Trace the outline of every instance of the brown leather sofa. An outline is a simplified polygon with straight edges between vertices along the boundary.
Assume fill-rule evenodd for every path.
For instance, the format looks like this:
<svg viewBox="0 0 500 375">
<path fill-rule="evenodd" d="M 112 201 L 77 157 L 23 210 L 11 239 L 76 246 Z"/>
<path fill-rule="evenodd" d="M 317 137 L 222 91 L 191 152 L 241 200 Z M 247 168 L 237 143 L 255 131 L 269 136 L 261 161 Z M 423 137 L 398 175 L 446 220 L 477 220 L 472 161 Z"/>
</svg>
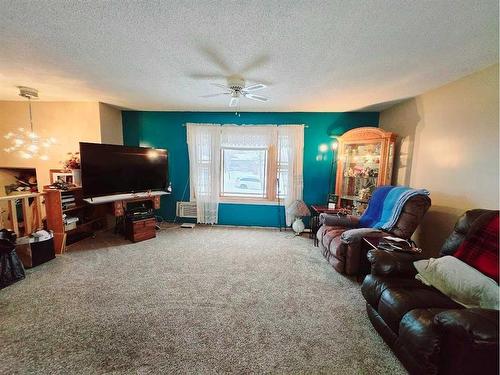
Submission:
<svg viewBox="0 0 500 375">
<path fill-rule="evenodd" d="M 406 239 L 410 238 L 421 221 L 431 204 L 430 197 L 423 195 L 418 195 L 409 199 L 405 204 L 395 226 L 391 232 L 382 232 L 373 228 L 358 228 L 359 217 L 349 216 L 340 219 L 336 215 L 320 214 L 320 222 L 321 226 L 317 233 L 318 242 L 323 255 L 333 267 L 338 272 L 349 275 L 357 275 L 360 267 L 360 262 L 362 238 L 368 236 L 372 237 L 377 236 L 384 236 L 389 234 Z M 349 230 L 349 236 L 342 235 Z"/>
<path fill-rule="evenodd" d="M 411 374 L 498 374 L 498 343 L 499 315 L 497 310 L 474 308 L 466 309 L 432 287 L 425 285 L 415 278 L 417 272 L 413 265 L 415 258 L 406 254 L 376 250 L 368 252 L 372 273 L 365 278 L 362 285 L 362 293 L 366 300 L 368 316 L 376 329 Z M 486 210 L 472 210 L 466 212 L 456 223 L 453 233 L 448 237 L 441 250 L 440 255 L 451 255 L 455 252 L 467 235 L 472 233 L 494 211 Z"/>
</svg>

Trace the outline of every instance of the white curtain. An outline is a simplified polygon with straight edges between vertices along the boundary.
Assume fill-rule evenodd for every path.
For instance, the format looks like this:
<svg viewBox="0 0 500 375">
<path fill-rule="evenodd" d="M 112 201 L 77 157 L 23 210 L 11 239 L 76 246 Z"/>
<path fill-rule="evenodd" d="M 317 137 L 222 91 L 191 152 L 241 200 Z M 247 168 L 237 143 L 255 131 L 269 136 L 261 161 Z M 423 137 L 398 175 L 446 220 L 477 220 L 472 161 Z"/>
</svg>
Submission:
<svg viewBox="0 0 500 375">
<path fill-rule="evenodd" d="M 277 125 L 259 125 L 245 126 L 228 124 L 222 126 L 221 146 L 226 147 L 263 147 L 267 148 L 277 144 Z"/>
<path fill-rule="evenodd" d="M 304 137 L 304 125 L 289 125 L 278 127 L 278 163 L 286 166 L 286 172 L 280 174 L 281 178 L 286 180 L 279 183 L 286 185 L 284 202 L 285 208 L 288 208 L 294 201 L 303 199 L 303 159 Z M 286 221 L 287 227 L 291 225 L 295 218 L 285 210 L 286 214 Z"/>
<path fill-rule="evenodd" d="M 187 138 L 189 157 L 191 200 L 195 200 L 197 204 L 197 222 L 207 224 L 216 224 L 218 221 L 218 210 L 220 191 L 220 147 L 221 127 L 215 124 L 187 124 Z"/>
</svg>

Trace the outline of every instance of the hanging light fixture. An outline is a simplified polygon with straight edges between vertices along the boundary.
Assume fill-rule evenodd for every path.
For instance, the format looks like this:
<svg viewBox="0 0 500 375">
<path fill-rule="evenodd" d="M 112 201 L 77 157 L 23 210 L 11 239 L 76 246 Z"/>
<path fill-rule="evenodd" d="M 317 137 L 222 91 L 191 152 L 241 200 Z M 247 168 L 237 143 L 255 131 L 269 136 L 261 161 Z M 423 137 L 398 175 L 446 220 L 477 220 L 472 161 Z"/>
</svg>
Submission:
<svg viewBox="0 0 500 375">
<path fill-rule="evenodd" d="M 33 125 L 31 99 L 38 99 L 38 90 L 29 87 L 19 86 L 19 94 L 20 96 L 28 99 L 30 124 L 30 130 L 23 127 L 18 128 L 16 132 L 9 132 L 3 136 L 10 141 L 11 145 L 3 150 L 8 153 L 17 153 L 21 158 L 28 159 L 38 158 L 41 160 L 48 160 L 49 158 L 47 154 L 49 148 L 56 143 L 56 139 L 52 137 L 47 138 L 43 138 L 34 132 Z"/>
</svg>

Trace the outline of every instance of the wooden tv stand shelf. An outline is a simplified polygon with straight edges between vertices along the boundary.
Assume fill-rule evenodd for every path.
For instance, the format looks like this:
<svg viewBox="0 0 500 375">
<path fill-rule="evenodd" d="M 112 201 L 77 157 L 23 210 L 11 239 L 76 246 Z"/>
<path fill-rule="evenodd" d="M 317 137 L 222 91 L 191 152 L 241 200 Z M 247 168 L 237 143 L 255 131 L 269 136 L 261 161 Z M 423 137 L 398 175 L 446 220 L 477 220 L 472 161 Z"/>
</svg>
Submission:
<svg viewBox="0 0 500 375">
<path fill-rule="evenodd" d="M 103 205 L 94 206 L 90 205 L 82 199 L 82 187 L 76 187 L 67 190 L 51 189 L 46 186 L 44 190 L 46 203 L 47 225 L 48 229 L 52 230 L 54 235 L 55 254 L 61 254 L 65 251 L 66 246 L 92 235 L 97 231 L 107 229 L 107 224 L 106 215 L 107 211 L 107 207 Z M 79 219 L 74 224 L 66 224 L 63 215 Z"/>
<path fill-rule="evenodd" d="M 156 210 L 160 208 L 160 197 L 161 196 L 157 195 L 155 196 L 139 198 L 126 199 L 112 202 L 113 211 L 113 215 L 117 217 L 123 216 L 125 214 L 126 208 L 128 203 L 135 202 L 148 201 L 152 201 L 153 207 Z"/>
<path fill-rule="evenodd" d="M 47 227 L 54 232 L 54 241 L 56 254 L 62 254 L 65 250 L 67 245 L 94 234 L 97 231 L 107 229 L 106 215 L 110 214 L 123 220 L 127 207 L 129 203 L 150 201 L 152 208 L 156 210 L 160 208 L 160 200 L 161 196 L 170 194 L 166 192 L 155 192 L 131 194 L 120 194 L 109 196 L 83 199 L 82 187 L 76 187 L 65 190 L 51 189 L 45 186 L 47 218 Z M 135 242 L 155 237 L 155 218 L 133 222 L 131 227 L 124 230 L 127 238 Z M 78 221 L 72 227 L 65 224 L 63 215 L 77 217 Z M 70 204 L 66 203 L 70 199 Z"/>
<path fill-rule="evenodd" d="M 96 205 L 106 203 L 112 203 L 112 211 L 114 216 L 119 217 L 124 216 L 127 203 L 145 201 L 152 201 L 154 209 L 160 209 L 160 200 L 161 196 L 165 195 L 169 195 L 170 193 L 163 191 L 152 191 L 154 192 L 138 193 L 120 194 L 84 199 L 88 204 Z"/>
</svg>

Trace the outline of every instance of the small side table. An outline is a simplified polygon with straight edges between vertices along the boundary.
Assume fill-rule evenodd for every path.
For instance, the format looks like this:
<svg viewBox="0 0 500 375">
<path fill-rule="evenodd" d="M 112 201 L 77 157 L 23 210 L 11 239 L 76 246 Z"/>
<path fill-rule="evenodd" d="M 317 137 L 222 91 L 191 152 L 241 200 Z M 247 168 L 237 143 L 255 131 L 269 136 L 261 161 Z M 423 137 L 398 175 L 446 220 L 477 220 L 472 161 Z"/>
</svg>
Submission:
<svg viewBox="0 0 500 375">
<path fill-rule="evenodd" d="M 361 246 L 361 251 L 359 261 L 359 267 L 358 278 L 362 281 L 366 275 L 370 274 L 371 270 L 371 265 L 367 258 L 367 255 L 370 250 L 378 249 L 378 245 L 380 241 L 384 236 L 384 235 L 378 237 L 373 236 L 371 237 L 364 237 Z"/>
<path fill-rule="evenodd" d="M 324 205 L 311 205 L 311 214 L 310 223 L 311 227 L 310 236 L 313 240 L 314 246 L 318 247 L 318 240 L 316 235 L 318 230 L 320 226 L 319 221 L 319 215 L 322 213 L 332 214 L 336 214 L 342 210 L 340 209 L 331 209 Z"/>
<path fill-rule="evenodd" d="M 380 247 L 379 246 L 380 241 L 386 237 L 391 235 L 387 233 L 384 233 L 379 236 L 370 236 L 364 237 L 361 246 L 361 252 L 359 262 L 359 269 L 358 278 L 362 281 L 366 275 L 371 274 L 371 265 L 367 257 L 368 252 L 372 250 L 376 250 L 391 251 Z M 404 257 L 410 260 L 416 260 L 421 259 L 421 253 L 401 252 L 401 254 L 404 254 Z"/>
</svg>

